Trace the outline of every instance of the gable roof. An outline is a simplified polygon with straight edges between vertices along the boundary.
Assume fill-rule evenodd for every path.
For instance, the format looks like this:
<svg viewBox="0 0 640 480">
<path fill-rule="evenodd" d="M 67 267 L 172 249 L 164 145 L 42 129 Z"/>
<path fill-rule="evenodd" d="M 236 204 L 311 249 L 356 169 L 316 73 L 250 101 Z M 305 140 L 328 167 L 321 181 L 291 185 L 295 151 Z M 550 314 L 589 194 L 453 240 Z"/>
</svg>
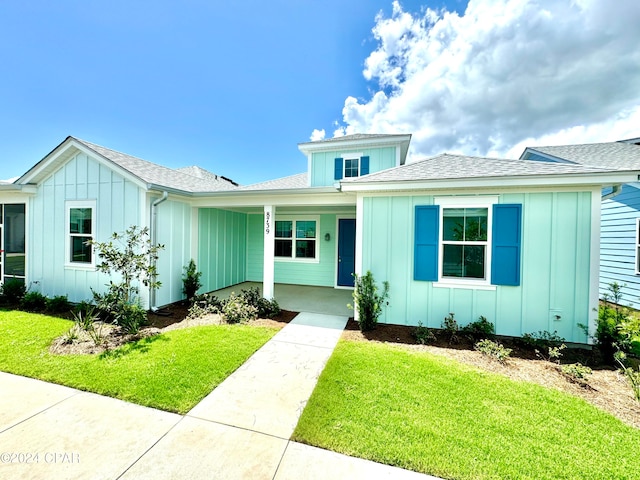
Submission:
<svg viewBox="0 0 640 480">
<path fill-rule="evenodd" d="M 421 188 L 439 187 L 437 188 L 456 188 L 473 185 L 491 186 L 496 187 L 521 184 L 534 185 L 554 185 L 578 183 L 583 184 L 599 184 L 611 181 L 605 176 L 612 173 L 612 169 L 569 163 L 558 163 L 527 160 L 503 159 L 447 154 L 437 156 L 359 177 L 344 179 L 341 183 L 343 190 L 363 190 L 367 188 L 375 189 L 392 184 L 401 189 L 410 189 L 419 184 Z M 632 178 L 637 172 L 614 170 L 615 178 Z"/>
<path fill-rule="evenodd" d="M 567 161 L 579 164 L 606 168 L 611 169 L 640 169 L 640 146 L 630 141 L 615 142 L 571 145 L 556 146 L 527 147 L 520 158 L 523 159 L 533 159 L 535 153 L 540 153 L 552 161 Z"/>
<path fill-rule="evenodd" d="M 189 170 L 189 173 L 164 167 L 142 159 L 70 136 L 15 182 L 17 183 L 39 182 L 57 169 L 66 160 L 83 148 L 88 150 L 102 160 L 123 170 L 145 184 L 147 188 L 164 188 L 187 193 L 227 191 L 237 188 L 235 182 L 202 169 L 194 170 Z M 70 153 L 66 153 L 68 149 Z"/>
<path fill-rule="evenodd" d="M 306 172 L 294 175 L 258 183 L 237 188 L 238 191 L 278 190 L 309 188 L 308 180 L 308 176 Z"/>
<path fill-rule="evenodd" d="M 412 134 L 367 134 L 357 133 L 354 134 L 308 142 L 298 143 L 298 149 L 306 155 L 310 155 L 313 152 L 318 152 L 335 150 L 340 149 L 349 149 L 372 148 L 390 146 L 400 146 L 400 152 L 399 162 L 401 165 L 405 163 Z"/>
</svg>

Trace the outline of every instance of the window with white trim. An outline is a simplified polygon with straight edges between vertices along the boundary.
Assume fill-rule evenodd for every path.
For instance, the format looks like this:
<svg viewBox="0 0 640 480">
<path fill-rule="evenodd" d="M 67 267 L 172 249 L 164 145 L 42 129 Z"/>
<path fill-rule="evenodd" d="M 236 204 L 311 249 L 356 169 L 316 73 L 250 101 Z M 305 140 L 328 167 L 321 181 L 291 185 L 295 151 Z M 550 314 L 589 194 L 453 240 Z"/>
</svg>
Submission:
<svg viewBox="0 0 640 480">
<path fill-rule="evenodd" d="M 439 215 L 439 257 L 438 274 L 440 283 L 447 284 L 489 285 L 491 276 L 491 247 L 492 205 L 498 201 L 496 196 L 479 197 L 436 197 L 435 202 L 440 206 Z"/>
<path fill-rule="evenodd" d="M 358 177 L 360 169 L 359 170 L 360 157 L 356 158 L 344 158 L 344 178 Z"/>
<path fill-rule="evenodd" d="M 276 259 L 281 260 L 318 261 L 318 249 L 317 240 L 318 224 L 319 222 L 317 218 L 302 218 L 284 218 L 276 219 L 275 226 L 274 254 Z"/>
<path fill-rule="evenodd" d="M 93 248 L 88 242 L 94 239 L 95 231 L 95 202 L 90 201 L 74 202 L 67 202 L 66 229 L 66 261 L 68 265 L 89 267 L 95 264 Z"/>
</svg>

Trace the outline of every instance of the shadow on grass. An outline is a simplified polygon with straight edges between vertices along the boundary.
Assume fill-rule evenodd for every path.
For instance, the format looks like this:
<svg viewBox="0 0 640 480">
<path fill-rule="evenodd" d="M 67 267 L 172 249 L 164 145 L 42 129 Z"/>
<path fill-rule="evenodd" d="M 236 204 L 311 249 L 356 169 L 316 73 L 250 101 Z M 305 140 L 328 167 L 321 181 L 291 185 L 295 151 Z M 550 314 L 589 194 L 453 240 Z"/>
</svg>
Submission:
<svg viewBox="0 0 640 480">
<path fill-rule="evenodd" d="M 150 349 L 150 345 L 158 341 L 168 342 L 170 340 L 164 335 L 156 335 L 144 338 L 131 343 L 126 344 L 113 350 L 107 350 L 99 355 L 99 360 L 112 360 L 121 358 L 132 353 L 145 353 Z"/>
</svg>

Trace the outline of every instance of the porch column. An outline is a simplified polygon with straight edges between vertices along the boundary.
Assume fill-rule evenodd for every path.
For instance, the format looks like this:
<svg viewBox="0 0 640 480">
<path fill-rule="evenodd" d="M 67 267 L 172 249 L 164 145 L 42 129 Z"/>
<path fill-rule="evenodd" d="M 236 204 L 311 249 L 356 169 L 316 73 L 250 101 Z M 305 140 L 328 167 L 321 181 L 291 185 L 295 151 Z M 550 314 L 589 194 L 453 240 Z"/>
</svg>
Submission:
<svg viewBox="0 0 640 480">
<path fill-rule="evenodd" d="M 275 220 L 274 215 L 275 211 L 275 207 L 271 205 L 264 205 L 264 237 L 263 282 L 263 297 L 267 299 L 272 299 L 274 296 L 274 257 L 275 235 Z"/>
</svg>

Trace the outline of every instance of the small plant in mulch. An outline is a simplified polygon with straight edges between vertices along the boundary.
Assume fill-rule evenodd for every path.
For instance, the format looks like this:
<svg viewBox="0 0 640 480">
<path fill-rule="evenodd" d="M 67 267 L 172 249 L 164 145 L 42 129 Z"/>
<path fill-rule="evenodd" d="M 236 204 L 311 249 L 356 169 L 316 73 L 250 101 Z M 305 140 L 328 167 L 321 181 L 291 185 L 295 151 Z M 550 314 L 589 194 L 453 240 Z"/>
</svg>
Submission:
<svg viewBox="0 0 640 480">
<path fill-rule="evenodd" d="M 184 274 L 182 278 L 183 286 L 183 293 L 186 297 L 187 301 L 191 303 L 196 296 L 197 292 L 202 286 L 200 279 L 202 272 L 198 272 L 195 261 L 191 259 L 188 265 L 184 267 Z"/>
<path fill-rule="evenodd" d="M 560 368 L 561 373 L 570 381 L 579 385 L 583 387 L 589 387 L 589 377 L 593 374 L 592 369 L 579 363 L 574 363 L 570 364 L 561 365 Z"/>
<path fill-rule="evenodd" d="M 481 340 L 474 345 L 475 350 L 476 350 L 483 354 L 498 361 L 503 364 L 506 363 L 512 351 L 510 348 L 506 348 L 501 344 L 489 339 Z"/>
<path fill-rule="evenodd" d="M 417 327 L 415 327 L 411 334 L 418 344 L 424 345 L 435 342 L 437 339 L 434 333 L 428 328 L 421 323 L 423 322 L 419 322 Z"/>
<path fill-rule="evenodd" d="M 620 372 L 626 377 L 629 382 L 634 394 L 635 399 L 640 403 L 640 366 L 638 366 L 636 371 L 630 366 L 627 365 L 627 357 L 625 353 L 619 350 L 614 357 L 616 361 L 620 367 Z"/>
<path fill-rule="evenodd" d="M 382 312 L 383 305 L 388 305 L 389 289 L 389 285 L 388 281 L 382 282 L 382 288 L 381 292 L 375 282 L 373 275 L 370 270 L 363 275 L 354 274 L 355 284 L 353 295 L 354 303 L 357 309 L 359 326 L 362 332 L 370 331 L 374 329 Z M 354 308 L 351 304 L 349 308 Z"/>
<path fill-rule="evenodd" d="M 493 323 L 488 321 L 486 317 L 480 316 L 478 320 L 470 323 L 462 328 L 460 331 L 472 341 L 477 341 L 481 339 L 490 339 L 494 338 L 495 334 L 495 328 Z"/>
<path fill-rule="evenodd" d="M 560 358 L 563 356 L 562 351 L 567 348 L 564 343 L 556 347 L 548 347 L 546 354 L 536 348 L 535 352 L 537 357 L 545 361 L 556 364 L 560 364 Z"/>
<path fill-rule="evenodd" d="M 459 327 L 454 317 L 454 313 L 450 312 L 448 316 L 445 317 L 443 322 L 441 326 L 444 334 L 447 338 L 449 344 L 455 343 L 459 343 L 459 339 L 458 335 L 459 331 Z"/>
</svg>

